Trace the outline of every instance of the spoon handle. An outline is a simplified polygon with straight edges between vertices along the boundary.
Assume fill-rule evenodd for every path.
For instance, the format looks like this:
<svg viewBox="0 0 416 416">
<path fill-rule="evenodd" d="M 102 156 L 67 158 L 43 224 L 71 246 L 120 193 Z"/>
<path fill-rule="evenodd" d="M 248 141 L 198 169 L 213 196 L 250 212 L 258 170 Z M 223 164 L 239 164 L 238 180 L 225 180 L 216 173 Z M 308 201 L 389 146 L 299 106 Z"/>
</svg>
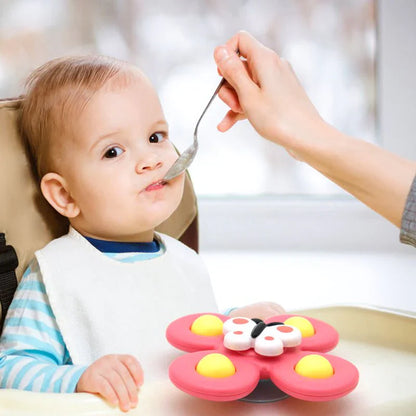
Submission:
<svg viewBox="0 0 416 416">
<path fill-rule="evenodd" d="M 222 78 L 220 82 L 212 96 L 208 102 L 200 117 L 199 118 L 195 127 L 194 134 L 194 142 L 197 141 L 197 133 L 199 125 L 201 120 L 205 114 L 210 105 L 218 93 L 219 91 L 226 81 L 225 78 Z"/>
</svg>

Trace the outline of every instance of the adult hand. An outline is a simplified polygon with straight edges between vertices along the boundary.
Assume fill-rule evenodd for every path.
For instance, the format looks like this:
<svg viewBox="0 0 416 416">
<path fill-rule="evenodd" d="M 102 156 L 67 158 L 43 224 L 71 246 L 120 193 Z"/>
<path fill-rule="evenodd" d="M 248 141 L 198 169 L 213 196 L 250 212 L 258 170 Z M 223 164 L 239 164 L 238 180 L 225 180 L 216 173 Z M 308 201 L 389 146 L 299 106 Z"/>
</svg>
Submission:
<svg viewBox="0 0 416 416">
<path fill-rule="evenodd" d="M 300 84 L 289 63 L 267 48 L 246 32 L 239 32 L 225 44 L 216 48 L 214 54 L 219 71 L 229 83 L 220 90 L 219 96 L 231 108 L 217 128 L 221 131 L 226 131 L 240 119 L 247 118 L 260 135 L 281 145 L 294 157 L 307 163 L 400 228 L 407 196 L 415 176 L 416 163 L 393 154 L 373 144 L 346 135 L 331 126 L 321 118 Z M 237 50 L 247 61 L 242 61 L 237 54 Z"/>
<path fill-rule="evenodd" d="M 118 404 L 121 410 L 126 412 L 137 406 L 138 400 L 138 392 L 139 388 L 143 383 L 143 373 L 140 365 L 136 358 L 130 355 L 106 355 L 97 360 L 86 369 L 79 380 L 75 391 L 80 392 L 97 393 L 114 405 Z"/>
<path fill-rule="evenodd" d="M 303 142 L 308 139 L 310 131 L 316 130 L 317 126 L 325 124 L 309 99 L 288 62 L 273 51 L 267 48 L 246 32 L 241 31 L 234 36 L 224 45 L 215 48 L 214 56 L 220 73 L 229 82 L 219 91 L 219 97 L 231 108 L 218 126 L 219 130 L 223 132 L 229 129 L 239 120 L 247 118 L 260 135 L 283 146 L 288 150 L 296 150 L 298 142 Z M 242 61 L 236 52 L 237 51 L 247 61 Z"/>
</svg>

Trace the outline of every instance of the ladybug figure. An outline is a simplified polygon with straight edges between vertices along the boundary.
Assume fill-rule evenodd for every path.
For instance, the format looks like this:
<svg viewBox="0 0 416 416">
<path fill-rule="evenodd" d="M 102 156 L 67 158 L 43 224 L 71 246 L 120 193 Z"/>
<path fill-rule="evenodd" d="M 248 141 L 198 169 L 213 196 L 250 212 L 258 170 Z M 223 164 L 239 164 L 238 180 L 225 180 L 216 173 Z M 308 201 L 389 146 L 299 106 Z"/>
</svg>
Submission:
<svg viewBox="0 0 416 416">
<path fill-rule="evenodd" d="M 300 345 L 302 337 L 300 330 L 292 326 L 286 325 L 282 322 L 274 322 L 266 323 L 259 319 L 235 318 L 226 321 L 223 326 L 224 340 L 224 346 L 229 349 L 235 351 L 245 351 L 252 347 L 257 354 L 265 356 L 277 356 L 283 353 L 285 347 L 294 347 Z"/>
</svg>

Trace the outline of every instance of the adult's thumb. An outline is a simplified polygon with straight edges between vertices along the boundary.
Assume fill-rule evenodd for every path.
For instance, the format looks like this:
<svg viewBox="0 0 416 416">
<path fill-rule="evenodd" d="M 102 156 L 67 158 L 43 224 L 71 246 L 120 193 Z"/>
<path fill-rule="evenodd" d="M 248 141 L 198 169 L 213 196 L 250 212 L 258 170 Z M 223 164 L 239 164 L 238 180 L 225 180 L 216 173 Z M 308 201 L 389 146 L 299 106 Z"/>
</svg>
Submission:
<svg viewBox="0 0 416 416">
<path fill-rule="evenodd" d="M 245 95 L 250 93 L 251 90 L 256 87 L 256 85 L 249 75 L 243 63 L 235 51 L 231 51 L 227 46 L 222 45 L 217 47 L 214 52 L 214 57 L 219 71 L 222 75 L 235 90 L 237 93 L 240 99 Z"/>
</svg>

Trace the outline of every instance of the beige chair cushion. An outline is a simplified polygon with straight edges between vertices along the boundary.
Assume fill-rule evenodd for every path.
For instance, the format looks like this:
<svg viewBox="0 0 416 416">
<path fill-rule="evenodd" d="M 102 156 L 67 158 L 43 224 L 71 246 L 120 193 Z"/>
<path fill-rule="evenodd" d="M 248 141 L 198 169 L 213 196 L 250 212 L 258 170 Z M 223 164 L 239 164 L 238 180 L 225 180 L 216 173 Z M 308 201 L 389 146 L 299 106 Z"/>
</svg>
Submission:
<svg viewBox="0 0 416 416">
<path fill-rule="evenodd" d="M 18 133 L 16 122 L 21 101 L 17 100 L 0 101 L 0 231 L 6 234 L 7 243 L 13 245 L 16 250 L 19 260 L 17 272 L 18 281 L 33 256 L 34 251 L 42 247 L 51 240 L 66 233 L 68 226 L 68 220 L 56 213 L 49 205 L 41 194 L 31 168 L 23 142 Z M 184 195 L 180 205 L 170 218 L 158 227 L 158 230 L 175 238 L 180 238 L 197 216 L 196 200 L 191 181 L 187 175 Z"/>
</svg>

